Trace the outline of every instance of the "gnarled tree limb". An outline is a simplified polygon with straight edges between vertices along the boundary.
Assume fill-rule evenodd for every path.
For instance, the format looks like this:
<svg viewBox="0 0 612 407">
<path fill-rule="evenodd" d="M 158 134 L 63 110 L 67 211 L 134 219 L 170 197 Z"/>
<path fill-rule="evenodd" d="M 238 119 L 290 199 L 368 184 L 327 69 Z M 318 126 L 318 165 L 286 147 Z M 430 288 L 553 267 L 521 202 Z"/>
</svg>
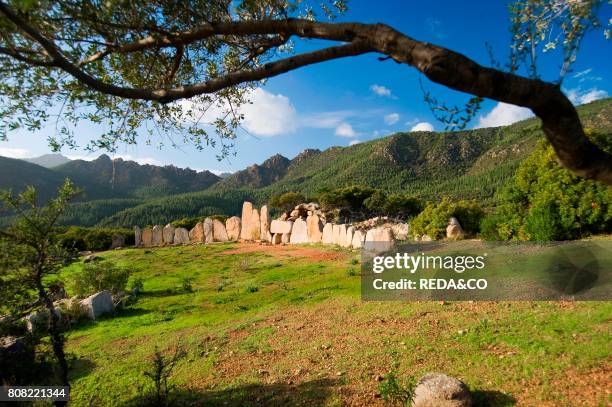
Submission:
<svg viewBox="0 0 612 407">
<path fill-rule="evenodd" d="M 65 71 L 86 85 L 100 92 L 126 98 L 149 100 L 165 103 L 202 94 L 211 93 L 236 85 L 272 77 L 311 64 L 373 52 L 384 54 L 397 62 L 413 66 L 431 80 L 455 90 L 486 98 L 529 108 L 541 119 L 544 132 L 554 149 L 562 165 L 579 175 L 612 185 L 612 156 L 601 150 L 586 137 L 576 110 L 557 85 L 508 73 L 480 65 L 463 55 L 442 47 L 413 39 L 384 24 L 326 23 L 300 19 L 233 21 L 203 24 L 193 29 L 168 35 L 150 36 L 129 43 L 117 44 L 89 58 L 92 63 L 110 53 L 127 53 L 166 47 L 182 47 L 215 36 L 228 36 L 279 35 L 285 39 L 295 35 L 303 38 L 322 39 L 347 43 L 278 60 L 253 69 L 227 73 L 223 76 L 199 83 L 175 87 L 145 88 L 121 87 L 95 78 L 64 56 L 56 44 L 31 25 L 4 3 L 0 1 L 0 12 L 43 48 L 55 66 Z"/>
</svg>

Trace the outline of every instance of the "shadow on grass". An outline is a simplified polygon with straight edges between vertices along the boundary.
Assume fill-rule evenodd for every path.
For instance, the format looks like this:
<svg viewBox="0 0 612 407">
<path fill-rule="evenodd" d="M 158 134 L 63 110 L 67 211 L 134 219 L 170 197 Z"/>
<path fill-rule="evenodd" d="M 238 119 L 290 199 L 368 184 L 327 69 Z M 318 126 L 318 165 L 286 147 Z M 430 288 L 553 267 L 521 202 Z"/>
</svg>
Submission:
<svg viewBox="0 0 612 407">
<path fill-rule="evenodd" d="M 86 376 L 93 371 L 96 366 L 94 362 L 89 359 L 83 358 L 77 358 L 70 361 L 70 380 L 75 380 Z"/>
<path fill-rule="evenodd" d="M 510 395 L 497 391 L 473 390 L 472 393 L 474 403 L 473 406 L 476 407 L 510 407 L 516 405 L 516 399 Z"/>
<path fill-rule="evenodd" d="M 212 390 L 200 392 L 195 392 L 177 389 L 170 396 L 169 406 L 229 406 L 243 407 L 252 406 L 320 406 L 325 405 L 332 393 L 333 386 L 339 385 L 337 381 L 330 379 L 319 379 L 295 385 L 281 384 L 253 384 L 218 390 Z M 120 405 L 124 407 L 133 406 L 152 406 L 157 404 L 148 401 L 143 398 L 136 398 Z"/>
</svg>

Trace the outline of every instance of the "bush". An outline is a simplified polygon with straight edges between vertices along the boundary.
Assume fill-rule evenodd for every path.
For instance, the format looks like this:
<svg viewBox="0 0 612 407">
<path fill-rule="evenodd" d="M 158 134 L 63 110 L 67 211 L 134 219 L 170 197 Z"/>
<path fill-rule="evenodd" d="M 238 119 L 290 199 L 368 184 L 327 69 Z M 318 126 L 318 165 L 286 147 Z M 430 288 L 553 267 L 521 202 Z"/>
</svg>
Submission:
<svg viewBox="0 0 612 407">
<path fill-rule="evenodd" d="M 281 195 L 275 195 L 270 199 L 269 203 L 271 207 L 279 210 L 283 212 L 289 212 L 295 208 L 298 204 L 306 202 L 306 197 L 302 193 L 296 192 L 288 192 Z"/>
<path fill-rule="evenodd" d="M 57 237 L 61 245 L 66 248 L 81 251 L 99 251 L 108 250 L 111 245 L 113 235 L 118 234 L 124 237 L 126 245 L 134 245 L 134 232 L 128 229 L 116 228 L 91 228 L 71 226 L 71 227 L 60 229 Z"/>
<path fill-rule="evenodd" d="M 409 406 L 410 407 L 416 385 L 416 381 L 413 377 L 409 377 L 405 384 L 399 381 L 395 373 L 392 372 L 385 375 L 384 379 L 379 386 L 379 392 L 384 401 L 392 405 Z"/>
<path fill-rule="evenodd" d="M 108 290 L 115 294 L 119 292 L 125 291 L 129 277 L 133 270 L 131 268 L 121 267 L 107 261 L 101 261 L 84 264 L 83 268 L 73 276 L 73 289 L 76 295 L 81 296 L 87 296 L 104 290 Z"/>
<path fill-rule="evenodd" d="M 551 241 L 564 238 L 563 237 L 560 230 L 558 215 L 558 209 L 552 204 L 548 204 L 544 206 L 537 206 L 530 209 L 524 220 L 525 230 L 530 240 L 543 241 Z"/>
<path fill-rule="evenodd" d="M 475 201 L 464 201 L 452 202 L 449 198 L 445 198 L 437 204 L 429 203 L 421 213 L 411 221 L 411 228 L 415 236 L 427 235 L 434 239 L 440 239 L 445 237 L 446 229 L 450 217 L 456 217 L 467 235 L 474 235 L 478 233 L 480 229 L 480 224 L 485 212 Z"/>
</svg>

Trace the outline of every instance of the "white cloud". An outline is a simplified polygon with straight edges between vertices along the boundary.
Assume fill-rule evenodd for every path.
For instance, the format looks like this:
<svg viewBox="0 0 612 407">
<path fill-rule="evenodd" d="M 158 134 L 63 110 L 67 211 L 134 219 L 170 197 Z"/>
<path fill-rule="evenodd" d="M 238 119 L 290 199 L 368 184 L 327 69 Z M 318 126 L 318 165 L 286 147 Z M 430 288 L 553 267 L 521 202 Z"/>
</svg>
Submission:
<svg viewBox="0 0 612 407">
<path fill-rule="evenodd" d="M 389 125 L 392 125 L 398 122 L 400 118 L 400 115 L 397 113 L 393 113 L 386 115 L 384 118 L 385 123 Z"/>
<path fill-rule="evenodd" d="M 341 123 L 337 126 L 335 131 L 335 135 L 343 137 L 355 137 L 358 135 L 357 134 L 354 130 L 351 125 L 345 122 Z"/>
<path fill-rule="evenodd" d="M 338 111 L 333 111 L 310 114 L 300 117 L 298 121 L 298 126 L 303 127 L 330 129 L 336 128 L 347 119 L 351 117 L 356 116 L 357 112 L 350 110 L 342 110 Z"/>
<path fill-rule="evenodd" d="M 475 127 L 476 128 L 496 127 L 508 125 L 532 117 L 533 115 L 530 109 L 500 102 L 486 115 L 480 116 L 478 123 Z"/>
<path fill-rule="evenodd" d="M 412 132 L 419 131 L 427 131 L 429 132 L 434 131 L 434 128 L 432 124 L 427 122 L 420 122 L 413 126 L 410 131 Z"/>
<path fill-rule="evenodd" d="M 574 105 L 580 105 L 592 102 L 599 99 L 606 98 L 609 94 L 605 91 L 600 89 L 594 88 L 584 91 L 579 88 L 573 88 L 566 91 L 567 96 Z"/>
<path fill-rule="evenodd" d="M 360 143 L 363 141 L 359 140 L 355 139 L 356 140 L 352 140 L 349 142 L 349 146 L 352 146 Z"/>
<path fill-rule="evenodd" d="M 243 116 L 242 126 L 250 133 L 259 136 L 268 137 L 291 133 L 296 130 L 297 112 L 287 96 L 280 94 L 273 94 L 261 88 L 256 88 L 245 97 L 251 102 L 246 103 L 238 108 L 235 114 Z M 212 105 L 205 104 L 196 99 L 178 101 L 185 113 L 185 120 L 198 121 L 204 124 L 212 124 L 215 120 L 226 117 L 231 110 L 231 106 L 224 100 Z"/>
<path fill-rule="evenodd" d="M 26 158 L 30 157 L 31 155 L 28 150 L 20 148 L 10 148 L 0 147 L 0 156 L 2 156 L 19 159 Z"/>
<path fill-rule="evenodd" d="M 388 88 L 384 86 L 376 84 L 374 84 L 370 86 L 370 90 L 376 94 L 376 95 L 386 97 L 392 97 L 392 91 Z"/>
<path fill-rule="evenodd" d="M 573 78 L 579 78 L 589 74 L 592 70 L 592 68 L 589 68 L 578 72 L 573 75 Z"/>
</svg>

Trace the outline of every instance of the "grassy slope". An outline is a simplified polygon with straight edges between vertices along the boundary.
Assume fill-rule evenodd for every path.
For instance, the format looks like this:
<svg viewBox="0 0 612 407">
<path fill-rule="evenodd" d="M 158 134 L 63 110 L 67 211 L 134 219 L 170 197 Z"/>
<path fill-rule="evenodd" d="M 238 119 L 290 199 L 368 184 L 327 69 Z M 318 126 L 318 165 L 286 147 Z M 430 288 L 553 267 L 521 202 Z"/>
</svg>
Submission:
<svg viewBox="0 0 612 407">
<path fill-rule="evenodd" d="M 464 379 L 480 398 L 486 398 L 494 405 L 511 405 L 514 398 L 522 405 L 576 405 L 590 395 L 586 405 L 596 405 L 608 382 L 611 303 L 602 302 L 566 303 L 503 302 L 449 303 L 427 302 L 405 303 L 360 302 L 357 253 L 334 248 L 288 246 L 269 248 L 231 244 L 217 244 L 148 250 L 134 249 L 102 253 L 103 257 L 138 269 L 136 276 L 145 278 L 145 293 L 137 303 L 116 316 L 80 326 L 68 334 L 68 350 L 78 356 L 72 376 L 74 405 L 120 405 L 138 396 L 138 388 L 148 384 L 141 374 L 155 347 L 169 352 L 181 341 L 189 355 L 177 366 L 173 381 L 185 399 L 197 399 L 207 405 L 321 405 L 345 404 L 383 405 L 375 395 L 379 384 L 375 377 L 394 369 L 401 376 L 419 376 L 428 371 L 442 371 Z M 193 276 L 194 293 L 186 293 L 180 289 L 182 276 Z M 77 264 L 65 273 L 75 271 Z"/>
</svg>

